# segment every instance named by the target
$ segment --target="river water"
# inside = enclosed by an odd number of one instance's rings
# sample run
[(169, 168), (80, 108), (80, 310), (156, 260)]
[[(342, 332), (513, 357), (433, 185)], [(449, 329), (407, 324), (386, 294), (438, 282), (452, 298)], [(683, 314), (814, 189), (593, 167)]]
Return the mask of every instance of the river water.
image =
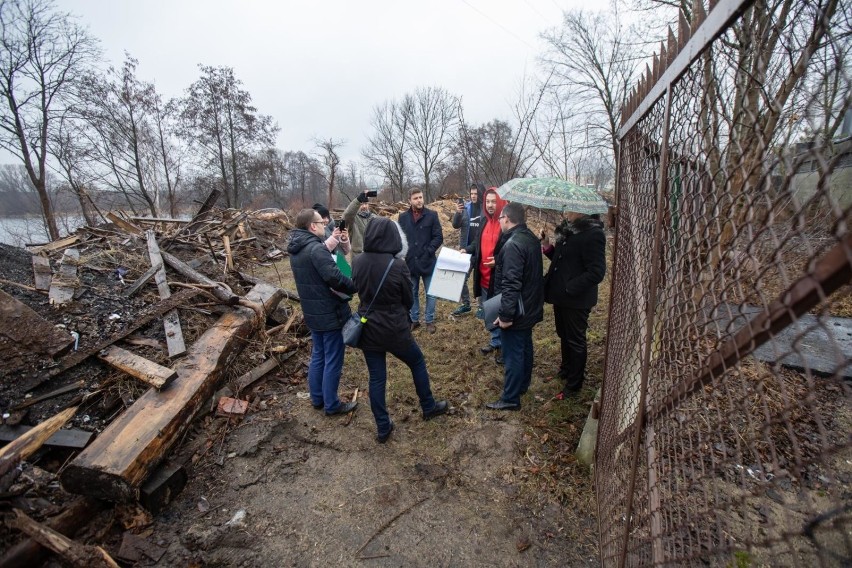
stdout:
[[(0, 217), (0, 243), (22, 247), (25, 243), (44, 243), (50, 240), (44, 227), (41, 216), (24, 216), (20, 217)], [(85, 220), (80, 216), (65, 216), (56, 219), (61, 236), (67, 235), (85, 224)]]

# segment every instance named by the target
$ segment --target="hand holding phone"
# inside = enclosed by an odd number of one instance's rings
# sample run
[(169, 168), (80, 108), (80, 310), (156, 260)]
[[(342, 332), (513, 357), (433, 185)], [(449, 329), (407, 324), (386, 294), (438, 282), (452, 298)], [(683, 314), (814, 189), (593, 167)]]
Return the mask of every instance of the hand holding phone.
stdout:
[(339, 220), (335, 221), (335, 227), (338, 228), (342, 231), (346, 230), (346, 223), (345, 219), (341, 219), (343, 220)]

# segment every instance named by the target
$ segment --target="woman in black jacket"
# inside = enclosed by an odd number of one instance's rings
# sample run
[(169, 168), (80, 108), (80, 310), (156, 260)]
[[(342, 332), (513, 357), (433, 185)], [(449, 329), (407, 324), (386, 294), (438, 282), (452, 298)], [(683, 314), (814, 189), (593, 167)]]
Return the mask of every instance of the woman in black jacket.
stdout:
[[(363, 315), (371, 305), (357, 348), (362, 349), (369, 372), (369, 395), (371, 407), (377, 426), (377, 442), (385, 443), (394, 429), (394, 423), (389, 417), (386, 406), (386, 354), (390, 353), (403, 362), (410, 368), (425, 421), (448, 411), (447, 401), (435, 401), (430, 388), (430, 381), (424, 357), (410, 330), (409, 311), (413, 303), (413, 295), (409, 271), (404, 259), (407, 246), (399, 226), (388, 218), (376, 217), (369, 222), (365, 232), (363, 253), (354, 259), (352, 277), (360, 299), (359, 313)], [(379, 285), (390, 262), (390, 268), (380, 290)]]
[(605, 251), (606, 239), (602, 223), (597, 215), (588, 216), (575, 213), (567, 213), (564, 220), (556, 229), (555, 242), (552, 246), (542, 232), (542, 251), (552, 260), (545, 278), (545, 301), (553, 305), (556, 330), (561, 342), (561, 363), (558, 376), (565, 381), (565, 386), (557, 398), (561, 400), (579, 391), (584, 381), (587, 356), (587, 341), (586, 336), (590, 311), (598, 302), (598, 284), (603, 280), (606, 269)]

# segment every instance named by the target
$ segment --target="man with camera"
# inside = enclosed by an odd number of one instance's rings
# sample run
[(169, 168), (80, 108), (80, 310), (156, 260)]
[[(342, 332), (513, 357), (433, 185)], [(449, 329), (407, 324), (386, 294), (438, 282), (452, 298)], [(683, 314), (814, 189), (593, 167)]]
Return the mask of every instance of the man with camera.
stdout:
[[(481, 217), (479, 196), (481, 190), (484, 191), (484, 187), (480, 188), (480, 184), (472, 183), (469, 191), (470, 201), (466, 202), (459, 198), (456, 211), (452, 218), (451, 223), (453, 228), (459, 229), (459, 249), (465, 249), (475, 243), (479, 232)], [(462, 289), (461, 298), (461, 305), (451, 315), (459, 316), (470, 312), (470, 294), (468, 288), (468, 278), (470, 271), (467, 272)]]
[(319, 203), (315, 203), (312, 208), (320, 214), (325, 224), (325, 238), (324, 243), (327, 249), (335, 256), (339, 253), (345, 256), (349, 254), (350, 246), (348, 232), (345, 227), (345, 221), (332, 221), (329, 210), (323, 205)]
[(370, 209), (369, 197), (377, 197), (377, 190), (366, 190), (361, 193), (348, 205), (343, 214), (343, 219), (349, 232), (349, 237), (351, 245), (352, 260), (363, 251), (363, 246), (364, 236), (367, 225), (372, 218), (376, 216)]

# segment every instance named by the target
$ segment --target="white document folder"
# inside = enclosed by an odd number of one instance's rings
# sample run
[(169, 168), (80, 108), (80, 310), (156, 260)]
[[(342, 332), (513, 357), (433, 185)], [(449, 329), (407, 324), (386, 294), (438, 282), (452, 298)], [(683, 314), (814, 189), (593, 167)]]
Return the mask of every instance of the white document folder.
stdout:
[(442, 247), (439, 252), (427, 294), (432, 296), (449, 300), (455, 302), (459, 302), (467, 273), (470, 267), (471, 255), (446, 247)]

